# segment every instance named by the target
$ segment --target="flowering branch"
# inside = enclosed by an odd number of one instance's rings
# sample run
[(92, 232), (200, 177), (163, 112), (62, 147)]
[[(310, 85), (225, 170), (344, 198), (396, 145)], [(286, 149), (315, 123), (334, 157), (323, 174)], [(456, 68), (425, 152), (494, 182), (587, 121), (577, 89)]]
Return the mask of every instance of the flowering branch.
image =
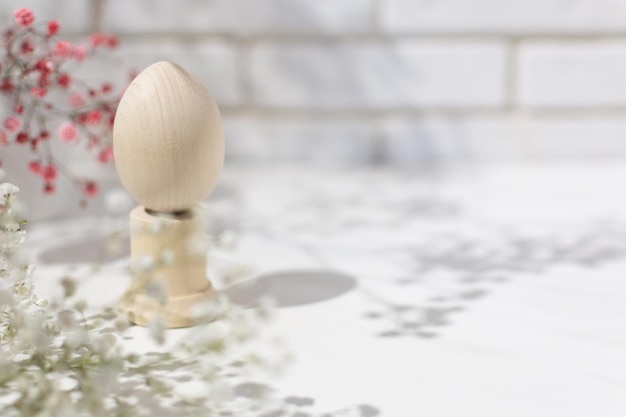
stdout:
[(113, 85), (107, 81), (96, 88), (73, 76), (70, 67), (74, 64), (84, 62), (101, 50), (111, 50), (117, 48), (119, 41), (115, 36), (93, 33), (86, 44), (73, 44), (69, 41), (56, 39), (62, 25), (56, 20), (35, 23), (35, 16), (31, 10), (24, 8), (14, 12), (15, 23), (3, 34), (3, 51), (0, 55), (0, 94), (6, 98), (9, 110), (3, 119), (0, 128), (0, 146), (29, 146), (33, 156), (28, 165), (31, 172), (42, 179), (44, 193), (53, 193), (60, 173), (68, 177), (87, 198), (98, 194), (98, 184), (92, 179), (79, 178), (63, 167), (52, 152), (49, 141), (56, 138), (64, 143), (81, 143), (101, 163), (112, 162), (113, 156), (111, 136), (115, 113), (121, 94), (115, 94)]

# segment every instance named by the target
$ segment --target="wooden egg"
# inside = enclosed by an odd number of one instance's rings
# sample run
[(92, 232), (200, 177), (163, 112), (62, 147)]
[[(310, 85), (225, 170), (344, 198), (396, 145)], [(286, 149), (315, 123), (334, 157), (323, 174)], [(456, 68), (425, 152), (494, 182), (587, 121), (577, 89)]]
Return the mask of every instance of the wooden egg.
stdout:
[(129, 86), (119, 104), (114, 125), (114, 152), (117, 171), (124, 186), (142, 206), (157, 212), (175, 212), (187, 210), (206, 198), (215, 187), (223, 166), (224, 156), (223, 130), (219, 110), (214, 100), (201, 82), (181, 66), (170, 62), (159, 62), (150, 66), (138, 75)]

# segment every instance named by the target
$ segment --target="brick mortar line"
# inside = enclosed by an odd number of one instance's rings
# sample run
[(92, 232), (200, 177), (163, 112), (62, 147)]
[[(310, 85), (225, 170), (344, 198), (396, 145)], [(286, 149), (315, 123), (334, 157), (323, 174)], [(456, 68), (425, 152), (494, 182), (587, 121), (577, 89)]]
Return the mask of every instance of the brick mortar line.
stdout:
[(366, 120), (374, 124), (383, 122), (387, 119), (397, 117), (469, 117), (498, 117), (515, 119), (521, 116), (537, 119), (560, 117), (615, 117), (626, 118), (626, 107), (618, 108), (577, 108), (526, 109), (521, 113), (504, 107), (491, 109), (481, 108), (435, 108), (413, 109), (328, 109), (302, 108), (298, 109), (288, 108), (269, 108), (261, 106), (231, 106), (221, 105), (220, 110), (226, 116), (245, 116), (269, 118), (323, 119), (346, 120)]
[[(248, 42), (268, 42), (301, 43), (311, 42), (344, 43), (372, 41), (382, 42), (405, 41), (410, 41), (475, 42), (479, 41), (490, 42), (561, 42), (565, 43), (574, 42), (615, 42), (626, 41), (626, 32), (601, 34), (565, 34), (561, 35), (535, 34), (465, 34), (461, 33), (447, 34), (396, 34), (371, 32), (367, 33), (272, 33), (247, 34), (225, 33), (133, 33), (116, 32), (116, 34), (124, 40), (133, 41), (145, 41), (154, 43), (165, 41), (191, 42), (212, 41), (223, 41), (232, 42), (244, 40)], [(85, 36), (89, 33), (74, 32), (65, 34), (69, 36)]]
[(520, 72), (519, 41), (511, 40), (507, 46), (507, 56), (506, 60), (507, 62), (506, 77), (507, 77), (505, 89), (506, 93), (506, 101), (510, 109), (515, 112), (520, 108), (519, 104), (520, 84)]
[(385, 5), (386, 0), (373, 0), (372, 7), (372, 22), (373, 32), (378, 35), (384, 34), (383, 16), (383, 12)]

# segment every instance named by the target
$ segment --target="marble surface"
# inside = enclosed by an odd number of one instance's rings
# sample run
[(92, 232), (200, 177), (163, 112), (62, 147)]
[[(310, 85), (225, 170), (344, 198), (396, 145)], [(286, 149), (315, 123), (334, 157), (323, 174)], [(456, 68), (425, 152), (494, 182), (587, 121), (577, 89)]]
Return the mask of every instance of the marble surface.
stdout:
[[(403, 172), (383, 170), (345, 171), (297, 167), (229, 168), (206, 208), (212, 220), (208, 232), (215, 236), (226, 229), (238, 235), (236, 248), (211, 255), (220, 259), (207, 271), (217, 286), (245, 302), (265, 294), (273, 295), (278, 305), (276, 324), (296, 358), (285, 375), (271, 384), (278, 396), (301, 399), (291, 405), (307, 413), (336, 411), (336, 416), (348, 415), (348, 408), (363, 416), (411, 417), (421, 415), (432, 417), (552, 417), (625, 416), (626, 409), (626, 197), (623, 192), (626, 164), (500, 166), (432, 172)], [(39, 270), (36, 283), (43, 293), (54, 291), (54, 282), (43, 277), (88, 267), (108, 230), (125, 225), (125, 218), (86, 218), (33, 225), (30, 241)], [(100, 272), (83, 285), (91, 303), (113, 303), (127, 285), (127, 256), (107, 260)], [(232, 272), (249, 283), (245, 291), (233, 291)]]

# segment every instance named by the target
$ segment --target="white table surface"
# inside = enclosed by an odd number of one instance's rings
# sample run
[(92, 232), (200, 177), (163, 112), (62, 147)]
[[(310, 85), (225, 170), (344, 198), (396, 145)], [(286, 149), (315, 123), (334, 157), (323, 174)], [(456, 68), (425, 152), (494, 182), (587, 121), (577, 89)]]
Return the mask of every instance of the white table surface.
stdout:
[[(276, 325), (296, 358), (284, 376), (271, 384), (278, 395), (306, 398), (302, 412), (326, 412), (362, 404), (362, 416), (425, 417), (601, 417), (626, 416), (626, 163), (508, 166), (439, 173), (405, 173), (380, 170), (345, 171), (299, 168), (228, 169), (217, 191), (207, 204), (214, 230), (233, 229), (239, 237), (236, 251), (216, 254), (224, 265), (246, 264), (253, 289), (243, 295), (272, 294), (280, 305)], [(127, 220), (87, 218), (33, 225), (30, 241), (38, 264), (37, 286), (44, 295), (54, 289), (49, 277), (68, 269), (86, 268), (94, 242), (108, 230)], [(92, 304), (113, 302), (128, 284), (126, 256), (110, 262), (84, 287)], [(218, 287), (222, 287), (223, 269), (211, 267), (209, 272)]]

